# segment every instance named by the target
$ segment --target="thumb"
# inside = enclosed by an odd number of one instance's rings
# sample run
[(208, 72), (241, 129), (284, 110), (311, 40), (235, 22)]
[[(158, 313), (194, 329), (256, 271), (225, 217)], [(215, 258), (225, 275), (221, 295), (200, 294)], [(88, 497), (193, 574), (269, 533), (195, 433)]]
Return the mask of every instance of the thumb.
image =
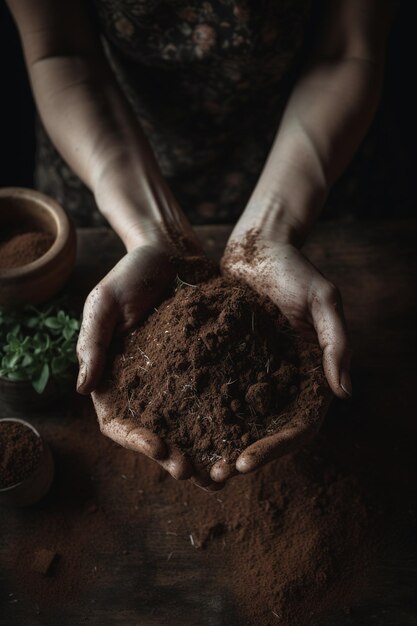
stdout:
[(109, 289), (101, 283), (89, 294), (85, 303), (81, 328), (77, 345), (77, 352), (80, 368), (77, 383), (77, 391), (82, 394), (89, 394), (97, 387), (103, 372), (108, 348), (110, 344), (118, 316), (118, 310), (116, 302)]
[(319, 343), (323, 351), (323, 366), (327, 380), (332, 390), (339, 398), (344, 399), (352, 395), (352, 388), (349, 369), (350, 369), (351, 350), (349, 345), (341, 298), (337, 288), (327, 282), (314, 299), (311, 308), (311, 312)]

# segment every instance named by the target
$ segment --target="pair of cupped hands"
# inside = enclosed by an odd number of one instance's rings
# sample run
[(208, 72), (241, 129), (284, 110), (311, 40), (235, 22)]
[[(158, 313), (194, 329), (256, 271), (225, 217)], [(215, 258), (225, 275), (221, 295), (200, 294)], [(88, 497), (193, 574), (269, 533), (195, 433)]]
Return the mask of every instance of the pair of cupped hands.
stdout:
[[(268, 462), (294, 450), (313, 436), (320, 424), (298, 421), (288, 424), (280, 432), (252, 444), (243, 451), (233, 465), (221, 460), (217, 461), (208, 472), (196, 468), (182, 452), (147, 429), (138, 426), (136, 422), (115, 416), (110, 395), (100, 385), (108, 351), (113, 335), (127, 332), (140, 324), (151, 310), (160, 303), (176, 276), (176, 270), (171, 263), (166, 240), (142, 244), (128, 252), (91, 292), (86, 300), (77, 350), (80, 367), (77, 386), (79, 393), (92, 395), (102, 433), (126, 448), (144, 454), (157, 462), (177, 480), (187, 479), (208, 490), (219, 489), (234, 475), (252, 472)], [(258, 235), (257, 248), (262, 254), (249, 264), (243, 255), (236, 254), (236, 249), (243, 245), (244, 236), (235, 229), (226, 247), (221, 263), (221, 271), (225, 276), (242, 280), (258, 292), (269, 297), (280, 309), (297, 332), (307, 337), (317, 338), (323, 352), (323, 367), (329, 385), (334, 394), (343, 399), (352, 395), (349, 371), (350, 353), (339, 292), (292, 243), (274, 241), (272, 237)], [(151, 290), (148, 281), (149, 275), (154, 277)]]

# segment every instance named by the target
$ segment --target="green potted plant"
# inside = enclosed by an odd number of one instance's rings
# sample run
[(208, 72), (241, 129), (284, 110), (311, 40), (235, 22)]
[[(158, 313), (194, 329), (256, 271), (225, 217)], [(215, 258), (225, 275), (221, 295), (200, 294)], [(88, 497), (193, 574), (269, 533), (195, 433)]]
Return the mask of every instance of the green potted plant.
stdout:
[(62, 304), (56, 303), (41, 307), (28, 306), (18, 311), (0, 310), (0, 403), (5, 407), (16, 410), (37, 408), (48, 404), (65, 392), (74, 380), (76, 361), (76, 345), (80, 324), (79, 320), (66, 311)]

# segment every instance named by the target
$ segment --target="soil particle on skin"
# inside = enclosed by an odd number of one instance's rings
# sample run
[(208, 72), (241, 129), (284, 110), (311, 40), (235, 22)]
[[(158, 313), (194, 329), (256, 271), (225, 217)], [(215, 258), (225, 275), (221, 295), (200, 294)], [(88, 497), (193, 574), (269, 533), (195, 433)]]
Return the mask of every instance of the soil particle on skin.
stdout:
[(9, 421), (0, 422), (0, 489), (14, 485), (26, 479), (32, 472), (39, 462), (42, 450), (42, 444), (40, 439), (31, 429), (20, 423)]
[(259, 233), (258, 229), (252, 229), (247, 232), (243, 242), (229, 246), (229, 254), (233, 255), (234, 262), (243, 261), (250, 265), (252, 265), (255, 259), (261, 259), (262, 255), (258, 247)]
[(32, 262), (44, 255), (51, 246), (54, 240), (51, 234), (44, 232), (28, 232), (14, 233), (0, 240), (0, 269), (4, 270), (23, 266)]
[(307, 344), (292, 332), (286, 319), (270, 301), (261, 297), (244, 284), (216, 276), (208, 279), (200, 267), (198, 276), (189, 271), (180, 282), (173, 297), (165, 301), (142, 326), (125, 338), (115, 357), (108, 377), (107, 390), (112, 396), (115, 417), (137, 420), (138, 424), (152, 430), (187, 454), (199, 466), (208, 468), (221, 458), (231, 463), (250, 444), (281, 429), (287, 423), (320, 421), (330, 393), (321, 366), (321, 352), (318, 346)]

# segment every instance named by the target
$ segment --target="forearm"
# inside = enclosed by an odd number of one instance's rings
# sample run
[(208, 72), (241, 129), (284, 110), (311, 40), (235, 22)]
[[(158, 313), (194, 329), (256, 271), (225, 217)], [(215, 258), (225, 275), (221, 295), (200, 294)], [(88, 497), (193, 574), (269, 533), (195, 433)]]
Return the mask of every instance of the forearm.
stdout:
[(393, 0), (323, 0), (323, 12), (310, 53), (310, 64), (296, 84), (290, 96), (270, 154), (238, 227), (238, 231), (243, 232), (255, 227), (273, 240), (280, 240), (301, 245), (322, 208), (330, 188), (354, 155), (372, 120), (378, 104), (383, 78), (387, 42), (397, 3)]
[(26, 60), (37, 108), (44, 125), (55, 146), (68, 164), (95, 195), (98, 207), (128, 248), (164, 237), (168, 240), (177, 242), (185, 237), (193, 238), (191, 229), (164, 180), (146, 137), (107, 63), (97, 35), (89, 23), (82, 2), (65, 2), (59, 7), (51, 0), (40, 0), (35, 7), (27, 0), (8, 0), (21, 34)]
[(28, 64), (35, 100), (43, 123), (51, 139), (67, 163), (96, 196), (98, 206), (115, 230), (128, 245), (130, 235), (141, 229), (145, 232), (159, 219), (159, 205), (146, 188), (149, 178), (157, 169), (147, 141), (114, 82), (102, 65), (92, 60), (73, 57), (52, 57)]
[(296, 86), (289, 100), (278, 132), (267, 161), (239, 225), (246, 229), (250, 227), (266, 231), (276, 238), (293, 239), (298, 246), (302, 243), (321, 210), (329, 190), (334, 182), (349, 162), (361, 141), (374, 115), (378, 102), (382, 78), (382, 68), (366, 61), (354, 59), (348, 59), (335, 62), (321, 62), (304, 75)]

